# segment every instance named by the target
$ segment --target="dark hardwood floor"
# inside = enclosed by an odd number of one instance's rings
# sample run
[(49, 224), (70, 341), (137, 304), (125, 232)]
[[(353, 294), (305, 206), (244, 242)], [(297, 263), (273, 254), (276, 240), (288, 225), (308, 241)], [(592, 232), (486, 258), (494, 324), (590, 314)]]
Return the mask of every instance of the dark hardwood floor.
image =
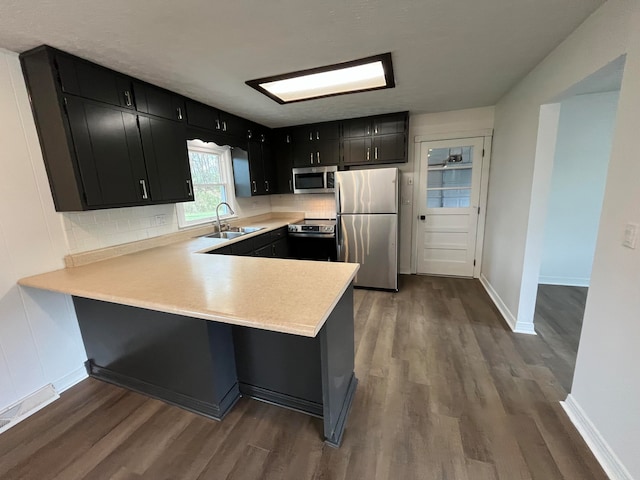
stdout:
[(561, 286), (555, 285), (539, 285), (535, 312), (534, 323), (536, 331), (548, 348), (547, 363), (565, 390), (569, 391), (572, 383), (588, 289), (584, 287)]
[(554, 374), (556, 364), (572, 354), (559, 351), (572, 342), (561, 328), (541, 327), (541, 336), (515, 335), (508, 330), (478, 281), (447, 278), (404, 276), (399, 293), (357, 290), (356, 295), (356, 372), (360, 381), (341, 449), (334, 449), (321, 443), (321, 420), (244, 398), (221, 423), (89, 378), (63, 394), (62, 398), (0, 436), (0, 478), (5, 479), (260, 479), (355, 479), (510, 480), (607, 479), (558, 403), (567, 395), (565, 380)]

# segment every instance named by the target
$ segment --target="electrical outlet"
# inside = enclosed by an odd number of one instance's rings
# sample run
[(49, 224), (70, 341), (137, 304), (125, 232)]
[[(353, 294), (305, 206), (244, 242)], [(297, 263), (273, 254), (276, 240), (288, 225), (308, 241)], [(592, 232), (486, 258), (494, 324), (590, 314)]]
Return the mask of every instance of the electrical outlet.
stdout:
[(638, 224), (631, 223), (627, 223), (624, 234), (623, 246), (631, 249), (635, 249), (636, 247), (637, 238), (638, 234), (639, 226)]
[(412, 176), (409, 176), (407, 179), (407, 185), (411, 186), (412, 184), (413, 186), (414, 181)]
[(154, 216), (154, 222), (155, 226), (161, 226), (166, 225), (167, 221), (166, 220), (166, 214), (160, 214)]

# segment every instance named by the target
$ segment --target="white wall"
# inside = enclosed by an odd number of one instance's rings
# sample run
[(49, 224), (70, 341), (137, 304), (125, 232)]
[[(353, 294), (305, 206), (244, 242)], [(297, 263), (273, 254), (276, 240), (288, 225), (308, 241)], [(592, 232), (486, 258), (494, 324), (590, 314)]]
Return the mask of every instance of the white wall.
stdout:
[(634, 153), (638, 138), (640, 102), (640, 4), (635, 0), (609, 0), (497, 104), (483, 270), (484, 275), (506, 306), (514, 313), (519, 310), (521, 281), (528, 274), (525, 260), (530, 212), (537, 202), (531, 196), (540, 106), (556, 98), (574, 84), (626, 53), (627, 59), (619, 105), (595, 256), (572, 392), (573, 399), (599, 434), (601, 452), (610, 447), (609, 460), (617, 458), (621, 461), (619, 473), (626, 467), (632, 478), (640, 478), (640, 380), (636, 370), (640, 360), (638, 344), (640, 337), (640, 250), (628, 250), (621, 245), (625, 222), (640, 223), (640, 187), (640, 162)]
[(72, 304), (67, 296), (17, 287), (16, 282), (21, 277), (63, 267), (63, 257), (68, 250), (61, 218), (54, 210), (34, 123), (17, 55), (0, 49), (0, 172), (0, 288), (0, 410), (32, 393), (48, 383), (53, 383), (59, 391), (85, 375), (83, 363), (86, 358)]
[(545, 226), (539, 282), (545, 284), (588, 286), (590, 278), (611, 149), (619, 92), (575, 96), (561, 102), (556, 148)]

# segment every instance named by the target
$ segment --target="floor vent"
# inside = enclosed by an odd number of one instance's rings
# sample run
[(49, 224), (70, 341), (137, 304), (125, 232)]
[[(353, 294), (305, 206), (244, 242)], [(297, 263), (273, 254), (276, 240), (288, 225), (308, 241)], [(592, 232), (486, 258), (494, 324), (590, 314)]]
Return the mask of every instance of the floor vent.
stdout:
[(35, 392), (16, 404), (13, 405), (0, 412), (0, 434), (12, 427), (29, 416), (35, 413), (60, 397), (53, 386), (50, 384)]

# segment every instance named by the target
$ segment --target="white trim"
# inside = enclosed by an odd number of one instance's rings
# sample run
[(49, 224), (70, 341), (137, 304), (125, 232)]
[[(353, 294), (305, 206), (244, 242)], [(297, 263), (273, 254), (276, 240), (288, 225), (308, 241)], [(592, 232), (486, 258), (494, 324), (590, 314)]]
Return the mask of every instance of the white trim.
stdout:
[(58, 399), (59, 395), (52, 384), (48, 384), (5, 409), (0, 414), (0, 420), (8, 421), (8, 423), (0, 428), (0, 434), (4, 432)]
[[(235, 195), (235, 189), (231, 154), (230, 147), (226, 146), (219, 146), (212, 142), (204, 142), (200, 140), (187, 140), (188, 149), (205, 153), (211, 153), (219, 155), (221, 159), (222, 174), (226, 191), (227, 201), (233, 210), (237, 212), (238, 208)], [(216, 216), (207, 217), (192, 221), (186, 221), (184, 210), (184, 203), (176, 203), (176, 212), (179, 229), (184, 229), (212, 222), (216, 220)], [(236, 218), (237, 214), (220, 216), (221, 221)]]
[(515, 331), (516, 321), (515, 316), (511, 313), (509, 309), (506, 305), (502, 300), (499, 295), (485, 276), (484, 274), (480, 274), (479, 279), (481, 283), (485, 289), (490, 298), (493, 302), (503, 317), (505, 321), (510, 328)]
[(482, 165), (479, 206), (480, 208), (480, 213), (478, 217), (476, 237), (476, 241), (475, 258), (476, 262), (473, 277), (479, 279), (482, 265), (484, 238), (486, 222), (486, 217), (488, 198), (489, 176), (491, 159), (492, 145), (492, 136), (484, 136), (484, 155)]
[(88, 375), (85, 367), (83, 365), (77, 369), (73, 371), (52, 383), (58, 393), (62, 393), (80, 382), (88, 377)]
[(611, 480), (634, 480), (629, 472), (578, 403), (570, 393), (566, 400), (560, 403), (567, 415), (590, 449), (604, 470)]
[(435, 133), (423, 135), (416, 135), (414, 138), (414, 143), (428, 142), (444, 140), (453, 140), (471, 138), (493, 136), (493, 128), (488, 129), (483, 129), (442, 133)]
[(541, 276), (539, 278), (539, 284), (552, 285), (568, 286), (585, 287), (589, 287), (590, 283), (590, 278), (572, 277)]

